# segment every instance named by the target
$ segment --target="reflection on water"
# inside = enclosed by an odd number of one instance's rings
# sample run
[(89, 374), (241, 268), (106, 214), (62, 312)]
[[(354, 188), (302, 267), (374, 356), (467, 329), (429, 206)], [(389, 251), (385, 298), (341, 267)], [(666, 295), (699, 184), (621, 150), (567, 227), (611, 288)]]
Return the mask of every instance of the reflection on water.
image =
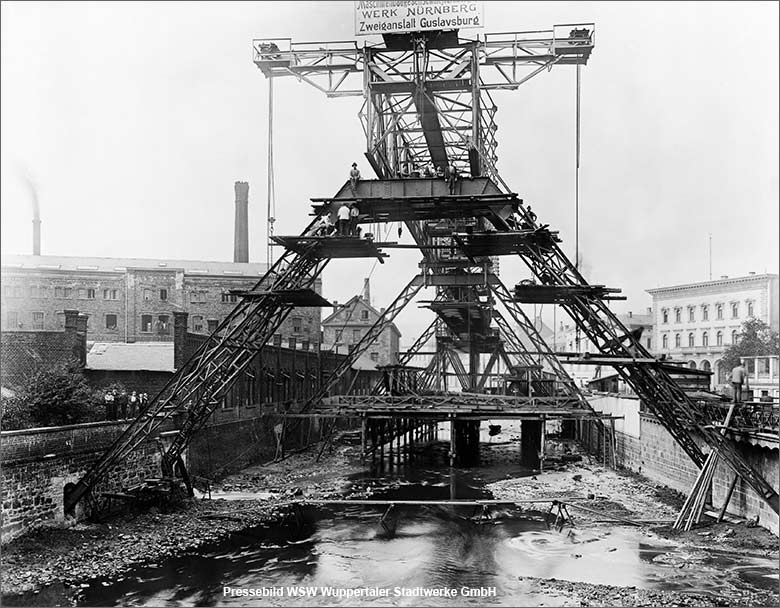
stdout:
[[(544, 511), (493, 510), (482, 524), (472, 520), (472, 507), (404, 506), (390, 512), (396, 533), (388, 535), (379, 523), (386, 507), (356, 506), (303, 509), (301, 527), (261, 527), (244, 532), (205, 550), (131, 572), (124, 580), (105, 585), (96, 581), (80, 599), (80, 605), (215, 605), (249, 605), (260, 606), (305, 605), (453, 605), (452, 598), (393, 597), (394, 588), (497, 588), (497, 597), (457, 598), (457, 604), (523, 605), (523, 590), (518, 577), (527, 576), (717, 594), (724, 589), (751, 584), (772, 589), (776, 584), (776, 566), (768, 560), (690, 555), (671, 543), (632, 528), (549, 529)], [(381, 478), (362, 476), (354, 478), (356, 486), (372, 487), (374, 499), (468, 498), (489, 497), (480, 479), (464, 471), (418, 470)], [(373, 587), (391, 590), (389, 598), (336, 598), (317, 595), (304, 599), (289, 595), (265, 597), (225, 597), (222, 590), (225, 586), (248, 589), (302, 587), (358, 588)]]

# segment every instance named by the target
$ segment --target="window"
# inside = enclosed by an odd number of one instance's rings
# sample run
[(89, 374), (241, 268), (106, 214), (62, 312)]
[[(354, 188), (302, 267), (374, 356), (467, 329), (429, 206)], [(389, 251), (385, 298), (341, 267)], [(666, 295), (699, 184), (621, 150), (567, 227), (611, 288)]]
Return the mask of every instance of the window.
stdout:
[(668, 337), (667, 335), (663, 335), (662, 338), (662, 347), (663, 349), (667, 349), (668, 347)]
[(151, 301), (152, 299), (152, 290), (146, 287), (143, 291), (143, 300), (146, 301)]
[(340, 343), (342, 339), (342, 330), (336, 330), (335, 337), (335, 342)]
[(106, 314), (105, 319), (105, 326), (107, 330), (117, 330), (117, 314)]
[(703, 306), (702, 307), (702, 320), (707, 321), (708, 319), (708, 307), (709, 306), (705, 305)]
[(218, 320), (214, 319), (209, 319), (207, 322), (207, 330), (209, 334), (214, 333), (217, 329), (219, 323)]
[(688, 346), (690, 347), (694, 347), (694, 335), (693, 333), (689, 333), (688, 338)]
[(36, 298), (40, 297), (39, 290), (41, 289), (37, 286), (30, 286), (30, 297), (32, 298)]
[(6, 328), (11, 329), (17, 329), (19, 326), (19, 318), (18, 311), (7, 311), (6, 316)]
[(676, 348), (680, 348), (681, 344), (681, 338), (680, 334), (675, 334), (675, 346)]
[(168, 297), (168, 290), (166, 289), (160, 289), (159, 292), (159, 297), (161, 301), (167, 301)]
[(646, 343), (646, 347), (649, 351), (651, 348), (651, 338), (647, 338)]
[(32, 312), (32, 329), (44, 329), (44, 312)]
[(204, 328), (203, 323), (203, 316), (197, 315), (192, 316), (192, 324), (193, 332), (197, 333), (202, 332)]
[(229, 303), (227, 302), (233, 303), (237, 302), (237, 295), (226, 292), (221, 293), (221, 301), (224, 303)]
[(158, 334), (163, 335), (167, 335), (169, 332), (169, 315), (159, 315), (157, 319), (156, 328)]
[(662, 312), (662, 322), (664, 323), (668, 323), (668, 310), (664, 309)]
[(708, 334), (705, 330), (702, 334), (702, 346), (707, 347), (708, 345)]
[(292, 329), (293, 333), (301, 333), (302, 331), (302, 323), (303, 319), (300, 317), (293, 317), (292, 320)]
[(104, 289), (103, 292), (103, 299), (106, 300), (117, 300), (118, 298), (118, 290), (116, 289)]
[(84, 288), (79, 288), (78, 291), (78, 298), (81, 299), (86, 299), (86, 289)]
[(738, 340), (738, 334), (737, 330), (733, 330), (731, 334), (731, 342), (732, 344), (736, 344)]
[(738, 318), (739, 314), (739, 307), (738, 303), (733, 303), (732, 302), (731, 307), (732, 318)]
[(361, 313), (361, 320), (368, 320), (369, 316), (369, 314), (368, 310), (362, 310)]
[(96, 290), (93, 288), (87, 288), (87, 296), (86, 294), (87, 299), (95, 299), (96, 297)]
[(72, 294), (72, 289), (68, 287), (55, 287), (55, 298), (70, 298)]
[(692, 306), (688, 308), (688, 316), (689, 322), (691, 322), (695, 321), (695, 310)]
[(723, 305), (721, 304), (717, 304), (716, 307), (716, 317), (719, 321), (723, 319)]
[(747, 303), (747, 313), (748, 317), (753, 317), (754, 315), (754, 303), (751, 301)]
[(352, 333), (352, 336), (353, 342), (357, 342), (360, 340), (361, 336), (361, 331), (358, 329), (354, 329)]
[(723, 335), (721, 331), (716, 332), (716, 345), (718, 346), (722, 346), (723, 344)]
[(152, 332), (152, 315), (141, 315), (141, 332)]
[(675, 321), (676, 323), (680, 323), (681, 321), (681, 310), (680, 308), (676, 308), (675, 311)]
[(370, 353), (370, 358), (373, 362), (377, 362), (379, 359), (379, 353), (377, 352), (374, 352)]

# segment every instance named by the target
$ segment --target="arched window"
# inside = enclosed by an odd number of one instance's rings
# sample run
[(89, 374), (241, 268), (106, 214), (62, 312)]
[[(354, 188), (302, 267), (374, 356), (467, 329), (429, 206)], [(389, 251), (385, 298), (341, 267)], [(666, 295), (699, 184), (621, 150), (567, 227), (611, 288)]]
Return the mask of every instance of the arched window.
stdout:
[(702, 334), (702, 345), (706, 347), (707, 345), (708, 347), (708, 334), (705, 330)]
[(731, 342), (732, 344), (736, 344), (738, 340), (738, 334), (737, 330), (733, 330), (731, 334)]
[(716, 304), (716, 316), (718, 320), (724, 319), (723, 318), (723, 306), (722, 304), (718, 304), (717, 306)]
[(667, 349), (668, 347), (668, 337), (667, 335), (663, 335), (662, 338), (662, 347), (663, 349)]
[(690, 361), (689, 362), (689, 368), (692, 369), (696, 369), (696, 362), (692, 360)]
[(701, 369), (708, 372), (711, 371), (711, 365), (709, 361), (705, 360), (701, 362)]
[(663, 323), (668, 323), (668, 310), (664, 309), (662, 312)]
[(718, 346), (722, 346), (723, 344), (723, 335), (721, 331), (716, 332), (716, 345)]
[(681, 344), (681, 338), (680, 334), (675, 334), (675, 346), (676, 348), (680, 348)]
[(750, 300), (747, 305), (747, 311), (748, 317), (753, 317), (754, 315), (754, 303)]
[(675, 321), (676, 323), (680, 323), (681, 321), (681, 310), (680, 308), (676, 308), (675, 311)]
[(731, 307), (732, 313), (732, 318), (738, 318), (739, 314), (739, 307), (738, 303), (732, 303)]
[(690, 347), (694, 347), (694, 335), (691, 331), (688, 336), (688, 346)]

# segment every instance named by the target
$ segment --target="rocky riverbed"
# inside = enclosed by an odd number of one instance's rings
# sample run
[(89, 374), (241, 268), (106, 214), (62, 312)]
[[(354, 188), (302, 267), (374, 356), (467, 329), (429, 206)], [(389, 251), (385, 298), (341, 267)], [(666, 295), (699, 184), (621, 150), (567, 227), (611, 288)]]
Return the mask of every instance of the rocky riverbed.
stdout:
[[(149, 512), (118, 517), (102, 523), (82, 523), (66, 529), (44, 527), (3, 547), (2, 566), (2, 591), (5, 605), (68, 605), (92, 581), (122, 580), (128, 571), (139, 564), (149, 565), (211, 545), (239, 531), (284, 518), (289, 501), (304, 498), (356, 497), (366, 495), (364, 487), (354, 485), (349, 476), (362, 471), (355, 446), (338, 444), (316, 462), (317, 449), (294, 455), (280, 462), (248, 468), (212, 487), (212, 500), (192, 499), (171, 512)], [(511, 478), (487, 484), (496, 498), (514, 500), (544, 496), (569, 500), (575, 524), (579, 529), (634, 525), (658, 537), (671, 539), (684, 549), (668, 558), (682, 561), (667, 564), (675, 568), (688, 568), (687, 576), (696, 577), (697, 556), (705, 552), (723, 552), (777, 558), (777, 538), (760, 528), (749, 528), (744, 525), (722, 524), (678, 534), (667, 525), (675, 517), (682, 496), (637, 477), (604, 469), (586, 458), (580, 463), (571, 463), (535, 477)], [(535, 605), (556, 606), (777, 606), (777, 592), (735, 588), (719, 596), (688, 592), (641, 589), (630, 586), (596, 584), (530, 576), (519, 579), (525, 597)]]

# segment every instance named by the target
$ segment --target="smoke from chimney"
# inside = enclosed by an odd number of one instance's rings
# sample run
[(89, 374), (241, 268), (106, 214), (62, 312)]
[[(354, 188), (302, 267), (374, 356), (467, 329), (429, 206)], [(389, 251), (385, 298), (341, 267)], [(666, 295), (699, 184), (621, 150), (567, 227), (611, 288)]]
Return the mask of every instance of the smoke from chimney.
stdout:
[(249, 184), (246, 182), (235, 182), (235, 217), (234, 240), (234, 262), (247, 263), (249, 255), (248, 246), (248, 196)]

